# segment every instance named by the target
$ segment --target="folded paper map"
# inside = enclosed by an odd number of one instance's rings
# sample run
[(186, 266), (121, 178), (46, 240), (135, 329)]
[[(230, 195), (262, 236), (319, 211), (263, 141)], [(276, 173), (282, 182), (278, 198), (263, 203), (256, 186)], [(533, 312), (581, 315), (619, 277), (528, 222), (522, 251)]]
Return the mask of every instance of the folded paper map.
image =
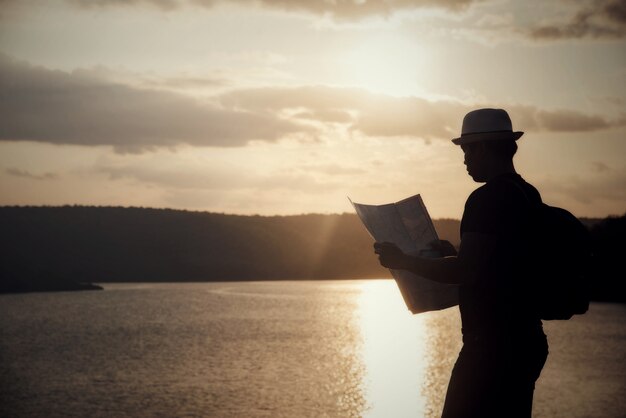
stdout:
[[(378, 242), (390, 242), (396, 244), (405, 254), (426, 256), (429, 242), (438, 239), (435, 228), (419, 194), (394, 203), (379, 205), (371, 205), (356, 203), (349, 199), (357, 214), (372, 237)], [(392, 275), (396, 281), (408, 309), (414, 314), (424, 312), (444, 309), (458, 304), (458, 287), (431, 281), (405, 270), (389, 269)]]

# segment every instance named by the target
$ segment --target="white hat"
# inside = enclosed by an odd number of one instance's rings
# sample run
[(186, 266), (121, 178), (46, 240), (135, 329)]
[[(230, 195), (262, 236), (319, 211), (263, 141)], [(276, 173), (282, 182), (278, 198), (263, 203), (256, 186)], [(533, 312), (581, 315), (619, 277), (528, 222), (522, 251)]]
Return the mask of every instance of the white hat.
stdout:
[(463, 120), (461, 136), (452, 140), (453, 144), (460, 145), (478, 141), (504, 139), (516, 140), (520, 138), (524, 132), (513, 132), (511, 120), (507, 112), (502, 109), (494, 109), (486, 108), (472, 111), (466, 114)]

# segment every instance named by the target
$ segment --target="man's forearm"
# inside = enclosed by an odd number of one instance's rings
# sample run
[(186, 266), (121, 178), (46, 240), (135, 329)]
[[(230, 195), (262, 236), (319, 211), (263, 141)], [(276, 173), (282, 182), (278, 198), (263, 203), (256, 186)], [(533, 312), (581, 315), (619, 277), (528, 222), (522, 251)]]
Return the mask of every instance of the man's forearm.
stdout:
[(410, 271), (415, 274), (434, 281), (447, 284), (464, 284), (472, 282), (474, 279), (473, 269), (456, 256), (445, 257), (441, 258), (430, 258), (418, 256), (407, 256), (406, 266), (406, 270)]
[(454, 256), (433, 258), (409, 255), (403, 252), (394, 244), (382, 242), (384, 243), (374, 243), (375, 252), (379, 255), (379, 260), (382, 266), (393, 269), (407, 270), (425, 278), (442, 283), (449, 284), (465, 284), (473, 282), (476, 276), (477, 269), (475, 264), (470, 263), (471, 258)]

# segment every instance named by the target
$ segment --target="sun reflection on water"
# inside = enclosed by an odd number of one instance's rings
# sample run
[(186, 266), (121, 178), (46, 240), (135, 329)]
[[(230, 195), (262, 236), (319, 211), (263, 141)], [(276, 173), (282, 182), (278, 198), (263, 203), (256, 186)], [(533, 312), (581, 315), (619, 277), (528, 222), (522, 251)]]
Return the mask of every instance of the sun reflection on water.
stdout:
[(365, 365), (364, 390), (367, 403), (363, 416), (368, 418), (383, 417), (409, 417), (424, 416), (427, 402), (421, 391), (425, 387), (427, 336), (425, 317), (411, 314), (406, 308), (396, 284), (393, 280), (372, 280), (362, 284), (362, 291), (359, 302), (360, 324), (363, 339), (362, 358)]

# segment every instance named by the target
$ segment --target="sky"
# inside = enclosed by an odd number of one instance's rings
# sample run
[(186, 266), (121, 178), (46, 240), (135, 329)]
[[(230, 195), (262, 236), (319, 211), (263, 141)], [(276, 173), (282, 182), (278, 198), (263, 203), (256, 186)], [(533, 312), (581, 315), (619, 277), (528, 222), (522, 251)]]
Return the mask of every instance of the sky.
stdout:
[(514, 162), (519, 173), (539, 189), (545, 202), (566, 208), (582, 218), (626, 214), (626, 0), (317, 0), (46, 0), (0, 0), (0, 205), (79, 205), (155, 207), (240, 214), (278, 215), (353, 212), (347, 197), (358, 203), (384, 204), (420, 193), (432, 218), (461, 218), (465, 199), (478, 185), (466, 174), (461, 149), (449, 141), (460, 134), (462, 118), (470, 110), (486, 107), (507, 109), (515, 130), (524, 131)]

